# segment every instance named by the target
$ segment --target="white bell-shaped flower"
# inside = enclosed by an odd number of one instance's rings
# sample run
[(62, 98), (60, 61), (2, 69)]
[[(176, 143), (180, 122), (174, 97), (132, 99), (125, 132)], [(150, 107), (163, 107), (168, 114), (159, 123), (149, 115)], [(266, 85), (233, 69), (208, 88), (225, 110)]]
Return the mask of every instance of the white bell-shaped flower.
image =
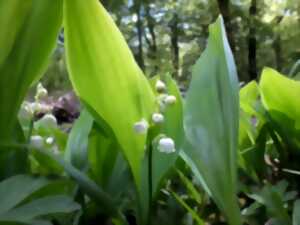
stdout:
[(37, 135), (33, 135), (35, 136), (31, 136), (30, 141), (30, 145), (34, 148), (42, 148), (44, 145), (44, 140), (41, 136)]
[(135, 132), (138, 134), (146, 134), (149, 127), (149, 126), (148, 122), (144, 119), (141, 120), (135, 123), (133, 127)]
[(47, 88), (46, 90), (40, 82), (37, 86), (35, 98), (37, 100), (39, 100), (46, 97), (48, 94)]
[(48, 145), (52, 145), (54, 142), (54, 137), (48, 137), (46, 140), (46, 142)]
[(173, 95), (169, 95), (164, 98), (164, 102), (168, 105), (171, 105), (175, 103), (176, 101), (176, 97)]
[(164, 116), (160, 113), (153, 113), (152, 116), (152, 120), (154, 124), (159, 124), (164, 122)]
[(157, 80), (156, 84), (155, 85), (156, 91), (160, 93), (166, 91), (166, 87), (165, 83), (160, 80)]
[(172, 153), (176, 151), (175, 148), (175, 144), (173, 139), (172, 138), (164, 137), (165, 138), (161, 138), (158, 143), (158, 149), (160, 152), (167, 153), (167, 154)]

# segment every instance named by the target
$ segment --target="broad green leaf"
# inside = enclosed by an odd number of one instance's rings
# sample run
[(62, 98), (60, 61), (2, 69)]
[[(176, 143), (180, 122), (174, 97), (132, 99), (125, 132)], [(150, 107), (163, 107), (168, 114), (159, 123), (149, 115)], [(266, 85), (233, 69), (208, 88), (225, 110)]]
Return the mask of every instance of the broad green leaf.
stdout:
[(300, 81), (295, 81), (285, 76), (270, 68), (265, 68), (262, 73), (260, 83), (260, 87), (262, 96), (262, 100), (264, 105), (268, 111), (272, 111), (284, 113), (289, 119), (295, 120), (295, 129), (300, 129), (300, 111), (298, 101), (300, 97)]
[(81, 170), (86, 169), (88, 165), (88, 149), (89, 135), (91, 131), (93, 124), (94, 120), (93, 118), (87, 110), (83, 110), (80, 116), (76, 121), (73, 126), (70, 134), (68, 139), (67, 146), (65, 152), (65, 159), (72, 164), (72, 165)]
[(131, 52), (122, 35), (110, 16), (98, 0), (64, 0), (64, 17), (67, 57), (67, 62), (72, 83), (77, 93), (84, 103), (85, 103), (95, 111), (101, 119), (105, 121), (112, 130), (116, 138), (122, 149), (124, 154), (130, 165), (137, 185), (140, 183), (140, 170), (141, 164), (144, 154), (144, 147), (146, 139), (146, 134), (138, 134), (134, 131), (133, 127), (135, 123), (143, 119), (148, 120), (155, 107), (155, 99), (151, 88), (139, 67), (137, 65)]
[[(51, 53), (56, 44), (56, 40), (62, 21), (62, 0), (32, 0), (32, 3), (28, 13), (15, 39), (13, 46), (7, 56), (5, 61), (0, 66), (0, 116), (0, 130), (5, 132), (0, 132), (0, 141), (5, 141), (10, 140), (17, 118), (17, 113), (20, 105), (29, 87), (44, 71)], [(14, 23), (13, 22), (12, 26), (20, 26)], [(16, 29), (16, 27), (10, 29)]]
[(80, 205), (74, 202), (70, 197), (62, 195), (55, 196), (49, 196), (42, 198), (34, 200), (26, 204), (20, 206), (2, 214), (0, 214), (0, 221), (28, 221), (43, 216), (47, 216), (59, 213), (70, 213), (76, 211), (80, 209)]
[(193, 69), (192, 79), (190, 87), (187, 93), (184, 115), (184, 121), (186, 136), (190, 146), (185, 152), (194, 163), (207, 186), (212, 197), (231, 225), (241, 225), (241, 218), (236, 196), (237, 186), (237, 151), (238, 139), (239, 117), (239, 87), (234, 60), (227, 40), (222, 17), (218, 17), (220, 18), (209, 28), (210, 34), (207, 47)]
[(1, 48), (0, 57), (0, 67), (2, 63), (3, 63), (13, 47), (16, 38), (20, 29), (23, 24), (32, 4), (32, 0), (27, 0), (23, 1), (15, 0), (5, 1), (7, 0), (0, 0), (0, 25), (1, 29), (0, 44), (0, 50)]
[(299, 107), (300, 91), (300, 81), (296, 81), (288, 78), (274, 70), (266, 67), (263, 71), (259, 85), (261, 91), (262, 101), (264, 106), (270, 115), (272, 122), (274, 122), (279, 129), (281, 135), (287, 138), (300, 145), (299, 139), (300, 135), (300, 111)]
[(299, 199), (295, 201), (293, 209), (293, 225), (300, 225), (300, 201)]
[(27, 198), (35, 192), (49, 184), (49, 180), (48, 180), (44, 178), (35, 178), (30, 176), (24, 175), (19, 175), (8, 178), (0, 183), (0, 199), (1, 197), (0, 206), (0, 214), (11, 209), (21, 202)]

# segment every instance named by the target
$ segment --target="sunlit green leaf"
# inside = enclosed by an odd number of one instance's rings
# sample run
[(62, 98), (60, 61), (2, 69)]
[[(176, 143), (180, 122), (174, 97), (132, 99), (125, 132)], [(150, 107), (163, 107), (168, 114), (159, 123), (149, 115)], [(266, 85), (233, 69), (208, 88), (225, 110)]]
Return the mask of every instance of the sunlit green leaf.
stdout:
[(274, 70), (266, 67), (263, 71), (259, 85), (261, 90), (262, 100), (264, 106), (270, 115), (272, 122), (274, 122), (276, 127), (280, 133), (287, 141), (292, 140), (296, 144), (300, 145), (299, 139), (300, 135), (300, 114), (299, 103), (298, 99), (300, 99), (300, 82), (288, 78)]
[(151, 114), (154, 110), (155, 100), (151, 89), (146, 79), (134, 60), (133, 56), (122, 35), (107, 12), (98, 0), (89, 0), (85, 1), (77, 0), (66, 0), (64, 3), (64, 20), (66, 40), (67, 60), (72, 82), (77, 93), (82, 100), (90, 107), (110, 126), (126, 157), (132, 169), (137, 184), (140, 184), (140, 167), (143, 157), (146, 134), (137, 134), (133, 128), (134, 124), (142, 119), (149, 120)]

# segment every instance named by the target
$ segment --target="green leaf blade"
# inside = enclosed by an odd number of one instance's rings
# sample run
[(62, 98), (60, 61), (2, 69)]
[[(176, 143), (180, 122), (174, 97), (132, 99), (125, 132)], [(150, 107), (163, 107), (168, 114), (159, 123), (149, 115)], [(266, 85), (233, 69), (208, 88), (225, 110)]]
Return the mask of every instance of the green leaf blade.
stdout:
[(93, 124), (94, 120), (87, 110), (82, 110), (80, 117), (76, 120), (75, 124), (74, 124), (68, 139), (67, 145), (65, 153), (65, 159), (78, 169), (83, 170), (87, 168), (88, 164), (88, 149), (89, 135), (91, 131)]
[(220, 17), (215, 24), (210, 26), (210, 34), (207, 48), (202, 55), (194, 68), (190, 89), (188, 90), (185, 108), (184, 122), (187, 139), (192, 148), (186, 148), (186, 153), (195, 163), (215, 202), (227, 217), (228, 221), (231, 225), (241, 225), (241, 219), (236, 196), (237, 186), (236, 188), (237, 167), (236, 158), (237, 152), (239, 121), (239, 88), (234, 60), (228, 43), (222, 18)]

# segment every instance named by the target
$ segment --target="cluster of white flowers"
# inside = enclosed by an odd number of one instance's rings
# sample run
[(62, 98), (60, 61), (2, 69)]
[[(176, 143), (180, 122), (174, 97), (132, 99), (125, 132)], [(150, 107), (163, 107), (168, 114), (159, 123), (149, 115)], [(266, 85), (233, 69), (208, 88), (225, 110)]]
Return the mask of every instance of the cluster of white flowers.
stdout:
[(157, 92), (160, 93), (157, 98), (158, 103), (162, 112), (164, 112), (166, 108), (167, 107), (176, 103), (176, 97), (173, 95), (169, 95), (165, 93), (167, 89), (165, 83), (160, 80), (157, 80), (155, 87)]
[[(159, 102), (160, 112), (159, 112), (152, 113), (152, 124), (155, 125), (163, 124), (165, 120), (164, 116), (161, 112), (164, 112), (166, 108), (167, 107), (176, 103), (176, 97), (173, 95), (169, 95), (166, 93), (167, 89), (166, 85), (163, 81), (159, 80), (156, 81), (155, 88), (156, 90), (159, 94), (157, 98), (158, 104)], [(175, 146), (174, 140), (172, 138), (164, 136), (165, 135), (160, 134), (153, 143), (157, 145), (158, 150), (163, 153), (168, 153), (166, 154), (172, 153), (176, 151)], [(133, 126), (135, 133), (140, 134), (146, 134), (149, 127), (149, 124), (146, 119), (140, 119), (142, 120), (136, 122)]]
[(19, 114), (20, 118), (31, 119), (35, 114), (40, 113), (48, 113), (52, 110), (52, 106), (43, 103), (40, 101), (48, 95), (48, 91), (45, 89), (41, 83), (40, 82), (37, 86), (36, 90), (35, 101), (33, 102), (24, 101), (21, 106)]

